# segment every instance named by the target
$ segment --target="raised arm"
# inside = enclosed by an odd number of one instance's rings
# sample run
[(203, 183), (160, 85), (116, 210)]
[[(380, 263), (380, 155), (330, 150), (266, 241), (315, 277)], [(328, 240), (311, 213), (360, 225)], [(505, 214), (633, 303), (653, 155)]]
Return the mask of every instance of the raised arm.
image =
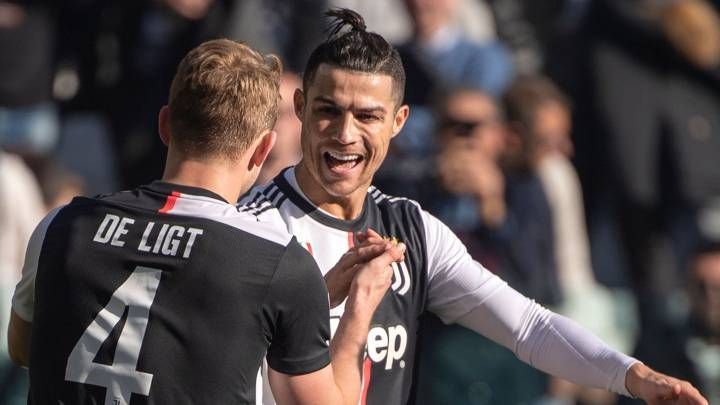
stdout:
[[(350, 286), (344, 314), (330, 345), (331, 364), (311, 373), (295, 373), (283, 368), (282, 363), (273, 365), (272, 356), (267, 356), (270, 367), (268, 374), (273, 394), (278, 404), (357, 404), (360, 397), (361, 379), (360, 365), (362, 352), (365, 345), (371, 320), (375, 310), (390, 286), (392, 275), (390, 264), (401, 259), (404, 247), (384, 243), (377, 246), (361, 250), (355, 249), (348, 254), (374, 258), (365, 263), (351, 258), (345, 258), (344, 263), (352, 267), (355, 274)], [(321, 315), (327, 318), (330, 310), (325, 296), (324, 311)], [(322, 280), (319, 270), (315, 269), (316, 275)], [(309, 294), (310, 290), (303, 293)]]

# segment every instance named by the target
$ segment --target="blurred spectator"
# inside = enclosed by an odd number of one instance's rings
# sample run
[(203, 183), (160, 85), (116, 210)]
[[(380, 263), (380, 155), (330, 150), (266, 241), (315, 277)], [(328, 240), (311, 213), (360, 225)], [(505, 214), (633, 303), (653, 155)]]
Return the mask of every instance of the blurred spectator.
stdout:
[(85, 194), (85, 186), (82, 178), (73, 173), (60, 163), (52, 159), (43, 158), (37, 159), (28, 159), (29, 166), (34, 173), (41, 191), (45, 210), (49, 211), (57, 207), (68, 204), (75, 196), (81, 196)]
[(656, 339), (655, 331), (675, 322), (681, 303), (684, 264), (698, 239), (698, 210), (720, 194), (720, 172), (717, 168), (717, 158), (720, 154), (720, 79), (718, 72), (720, 30), (715, 6), (704, 0), (682, 0), (669, 2), (658, 0), (604, 0), (592, 2), (588, 14), (588, 42), (585, 47), (587, 92), (578, 95), (577, 161), (587, 201), (594, 267), (600, 280), (607, 280), (620, 267), (637, 295), (641, 318), (641, 343)]
[(231, 10), (225, 35), (233, 39), (248, 42), (256, 49), (265, 53), (274, 53), (280, 56), (287, 68), (294, 71), (301, 71), (305, 66), (307, 59), (317, 43), (323, 39), (323, 14), (329, 5), (327, 0), (232, 0), (233, 6)]
[(44, 155), (50, 153), (55, 146), (58, 138), (59, 127), (56, 109), (51, 99), (51, 92), (53, 76), (53, 55), (55, 43), (54, 1), (8, 1), (0, 0), (0, 52), (3, 56), (0, 60), (0, 146), (20, 153)]
[[(571, 123), (570, 104), (567, 98), (550, 80), (540, 76), (526, 76), (518, 79), (512, 84), (504, 97), (504, 105), (509, 131), (509, 147), (517, 150), (516, 156), (529, 163), (538, 175), (552, 211), (555, 254), (558, 276), (564, 299), (556, 311), (576, 321), (590, 330), (616, 349), (630, 351), (635, 337), (633, 330), (632, 302), (625, 292), (612, 292), (596, 282), (592, 270), (581, 188), (577, 174), (569, 159), (574, 151), (570, 137)], [(607, 391), (586, 389), (558, 379), (552, 379), (549, 393), (551, 397), (573, 400), (583, 397), (588, 403), (605, 404), (613, 402), (613, 395)], [(627, 314), (620, 319), (617, 314)]]
[(112, 131), (107, 120), (98, 114), (90, 112), (67, 114), (63, 120), (61, 132), (62, 136), (55, 157), (59, 164), (81, 177), (88, 195), (96, 195), (110, 192), (117, 189), (118, 179), (117, 169), (118, 157), (110, 136)]
[[(684, 320), (676, 325), (660, 325), (652, 331), (654, 338), (648, 338), (638, 349), (638, 359), (661, 371), (670, 371), (690, 381), (703, 392), (710, 404), (720, 403), (720, 240), (702, 242), (691, 256), (688, 268), (688, 283), (689, 311)], [(628, 399), (624, 399), (619, 403), (624, 404), (637, 403)]]
[[(437, 188), (441, 191), (424, 204), (457, 233), (474, 256), (491, 270), (499, 274), (515, 288), (545, 304), (559, 303), (560, 299), (553, 249), (552, 219), (549, 206), (539, 179), (528, 162), (529, 157), (506, 146), (507, 137), (498, 108), (490, 95), (471, 89), (461, 89), (450, 92), (438, 110), (438, 139), (440, 144), (437, 162)], [(501, 160), (507, 163), (501, 168)]]
[[(575, 68), (573, 57), (578, 43), (575, 38), (591, 0), (547, 0), (540, 2), (532, 0), (488, 0), (495, 19), (499, 38), (511, 48), (514, 65), (519, 74), (538, 74), (542, 72), (558, 74), (570, 73)], [(563, 77), (553, 76), (558, 79)]]
[(411, 198), (417, 198), (422, 184), (432, 172), (431, 158), (435, 152), (436, 145), (433, 132), (436, 125), (432, 111), (438, 91), (442, 89), (466, 87), (481, 90), (493, 96), (500, 95), (511, 79), (513, 70), (508, 53), (504, 46), (491, 37), (482, 42), (471, 40), (456, 22), (455, 17), (461, 4), (461, 0), (404, 0), (413, 25), (413, 37), (397, 47), (403, 61), (407, 80), (404, 102), (411, 106), (411, 113), (400, 136), (395, 139), (389, 152), (393, 165), (392, 169), (386, 164), (377, 175), (377, 184), (388, 192), (406, 195)]
[[(413, 37), (413, 24), (403, 0), (368, 1), (364, 0), (328, 0), (330, 7), (350, 8), (362, 15), (369, 29), (379, 34), (392, 43), (398, 44), (408, 42)], [(495, 26), (491, 10), (484, 0), (458, 0), (458, 5), (452, 18), (452, 25), (457, 26), (467, 38), (473, 41), (483, 42), (490, 41), (496, 38)]]
[(690, 273), (689, 294), (691, 301), (691, 336), (686, 345), (686, 352), (698, 375), (699, 385), (708, 398), (710, 403), (720, 403), (720, 242), (715, 242), (699, 249), (693, 257)]
[(454, 18), (461, 2), (457, 0), (404, 0), (413, 25), (413, 36), (408, 42), (398, 46), (405, 65), (408, 82), (415, 84), (406, 89), (406, 103), (413, 105), (431, 105), (430, 95), (433, 88), (443, 88), (461, 86), (476, 88), (495, 96), (499, 96), (512, 78), (512, 68), (507, 51), (501, 44), (490, 39), (483, 43), (471, 40), (455, 22)]
[[(518, 290), (544, 304), (559, 304), (561, 296), (555, 266), (551, 212), (540, 182), (526, 159), (514, 154), (506, 172), (500, 163), (508, 154), (505, 128), (496, 103), (489, 95), (475, 89), (457, 89), (450, 92), (439, 105), (437, 114), (439, 150), (437, 160), (437, 180), (433, 187), (437, 192), (429, 195), (421, 203), (451, 228), (463, 242), (472, 256)], [(431, 317), (424, 325), (424, 336), (419, 388), (428, 385), (419, 392), (420, 403), (529, 403), (543, 396), (547, 378), (518, 360), (510, 352), (458, 326), (445, 326)]]
[(15, 404), (26, 403), (27, 372), (14, 366), (8, 356), (6, 335), (9, 320), (6, 316), (10, 308), (12, 293), (20, 277), (25, 255), (26, 246), (35, 227), (46, 213), (39, 188), (32, 173), (19, 157), (0, 150), (0, 310), (3, 315), (0, 319), (0, 366), (0, 402), (4, 404)]
[[(167, 100), (167, 91), (178, 62), (187, 51), (204, 40), (219, 36), (225, 29), (227, 11), (232, 0), (175, 0), (110, 2), (93, 0), (72, 0), (63, 3), (60, 25), (59, 75), (75, 86), (63, 86), (63, 113), (68, 119), (64, 128), (71, 144), (85, 143), (91, 156), (101, 156), (96, 163), (106, 165), (113, 162), (111, 156), (102, 156), (107, 153), (116, 155), (121, 187), (142, 184), (160, 175), (164, 148), (157, 134), (157, 111)], [(68, 162), (76, 162), (82, 158), (66, 148), (62, 160)], [(116, 182), (112, 168), (101, 166), (110, 182)], [(97, 182), (94, 178), (90, 185), (94, 191), (107, 191), (97, 187)], [(107, 148), (105, 138), (114, 140), (114, 148)], [(91, 143), (90, 138), (99, 138)]]
[(264, 184), (273, 178), (283, 169), (299, 162), (302, 154), (300, 144), (301, 124), (295, 113), (294, 108), (293, 98), (295, 90), (303, 86), (298, 75), (294, 73), (285, 71), (281, 77), (279, 111), (277, 121), (274, 129), (277, 133), (277, 139), (275, 144), (263, 166), (256, 182), (258, 184)]

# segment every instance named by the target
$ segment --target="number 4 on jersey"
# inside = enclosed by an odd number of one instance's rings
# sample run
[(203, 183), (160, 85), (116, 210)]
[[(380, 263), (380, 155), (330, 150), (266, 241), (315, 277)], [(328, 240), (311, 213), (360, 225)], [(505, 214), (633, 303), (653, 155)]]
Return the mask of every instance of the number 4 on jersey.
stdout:
[[(148, 322), (150, 308), (154, 301), (161, 277), (162, 270), (138, 266), (129, 277), (113, 294), (109, 302), (99, 313), (74, 346), (67, 363), (65, 379), (69, 381), (107, 387), (105, 405), (125, 405), (129, 403), (131, 394), (149, 395), (153, 374), (137, 371), (137, 363)], [(102, 345), (109, 337), (113, 329), (121, 319), (126, 307), (129, 307), (127, 319), (119, 337), (112, 366), (93, 362)]]

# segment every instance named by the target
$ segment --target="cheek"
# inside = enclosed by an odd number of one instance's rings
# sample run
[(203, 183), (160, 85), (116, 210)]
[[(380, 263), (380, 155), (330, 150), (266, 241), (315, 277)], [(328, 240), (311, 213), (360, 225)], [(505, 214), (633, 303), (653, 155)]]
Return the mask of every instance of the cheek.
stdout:
[(303, 131), (300, 138), (300, 142), (301, 148), (303, 155), (311, 159), (314, 159), (314, 155), (313, 151), (315, 142), (314, 143), (314, 138), (313, 134), (308, 131)]
[(373, 143), (371, 148), (372, 152), (372, 161), (376, 162), (379, 165), (385, 158), (389, 149), (390, 137), (379, 139)]

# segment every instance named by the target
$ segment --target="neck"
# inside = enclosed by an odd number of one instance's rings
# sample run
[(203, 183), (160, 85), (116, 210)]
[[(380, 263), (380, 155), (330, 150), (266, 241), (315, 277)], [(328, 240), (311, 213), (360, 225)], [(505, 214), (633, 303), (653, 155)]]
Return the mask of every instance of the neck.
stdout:
[(241, 194), (249, 188), (252, 183), (252, 179), (244, 178), (242, 168), (239, 163), (234, 163), (226, 159), (200, 159), (182, 158), (176, 153), (169, 151), (167, 161), (162, 180), (170, 183), (206, 189), (219, 195), (232, 204), (236, 202)]
[(300, 189), (311, 202), (319, 208), (336, 217), (343, 220), (353, 220), (360, 216), (362, 212), (367, 192), (367, 186), (362, 186), (350, 194), (341, 196), (336, 196), (329, 193), (320, 182), (315, 179), (307, 168), (301, 163), (294, 168), (297, 182)]

